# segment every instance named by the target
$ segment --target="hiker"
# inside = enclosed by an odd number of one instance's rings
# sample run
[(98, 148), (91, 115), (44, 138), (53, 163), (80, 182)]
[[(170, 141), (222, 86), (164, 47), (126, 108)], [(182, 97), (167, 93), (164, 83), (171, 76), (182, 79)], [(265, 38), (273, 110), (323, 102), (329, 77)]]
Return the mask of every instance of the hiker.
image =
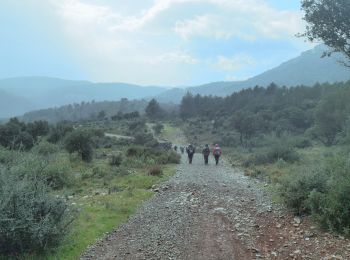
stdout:
[(216, 165), (218, 165), (220, 156), (222, 155), (222, 149), (218, 146), (220, 145), (216, 144), (213, 150), (213, 154), (215, 158)]
[(207, 143), (202, 151), (202, 152), (204, 159), (205, 165), (208, 165), (208, 162), (210, 153), (210, 149), (208, 144)]
[(178, 147), (175, 145), (174, 148), (175, 152), (177, 152)]
[(180, 148), (181, 154), (184, 154), (184, 147), (181, 146)]
[(188, 153), (189, 164), (192, 164), (193, 156), (195, 153), (195, 149), (193, 145), (191, 144), (190, 143), (186, 149), (187, 155)]

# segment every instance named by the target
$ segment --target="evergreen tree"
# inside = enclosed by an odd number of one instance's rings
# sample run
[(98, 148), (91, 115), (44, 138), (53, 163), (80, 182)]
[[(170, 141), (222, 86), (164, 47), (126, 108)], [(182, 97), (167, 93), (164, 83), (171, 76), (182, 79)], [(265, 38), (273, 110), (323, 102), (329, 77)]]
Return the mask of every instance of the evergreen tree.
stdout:
[(162, 108), (160, 106), (158, 102), (154, 99), (152, 99), (148, 104), (145, 110), (147, 116), (151, 119), (160, 119), (164, 116), (164, 112)]

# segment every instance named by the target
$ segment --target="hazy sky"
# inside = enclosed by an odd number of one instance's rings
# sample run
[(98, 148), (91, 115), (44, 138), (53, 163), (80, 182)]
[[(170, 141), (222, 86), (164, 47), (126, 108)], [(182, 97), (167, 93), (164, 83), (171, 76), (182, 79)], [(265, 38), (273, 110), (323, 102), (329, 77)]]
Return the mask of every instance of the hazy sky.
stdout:
[(145, 85), (191, 85), (224, 80), (238, 80), (248, 78), (280, 64), (312, 46), (294, 35), (303, 31), (304, 26), (301, 17), (300, 0), (0, 0), (0, 78), (20, 76), (51, 76), (72, 79), (84, 79), (94, 81), (113, 81), (135, 83)]

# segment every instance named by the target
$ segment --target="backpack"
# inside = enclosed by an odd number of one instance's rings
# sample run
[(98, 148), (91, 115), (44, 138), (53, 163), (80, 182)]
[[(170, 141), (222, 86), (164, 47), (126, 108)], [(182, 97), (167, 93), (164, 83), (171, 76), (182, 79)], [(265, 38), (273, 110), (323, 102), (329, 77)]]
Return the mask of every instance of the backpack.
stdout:
[(190, 146), (192, 147), (188, 147), (187, 151), (189, 154), (193, 154), (194, 152), (194, 147)]
[(214, 153), (214, 155), (219, 156), (221, 155), (221, 152), (220, 148), (215, 148)]
[(209, 155), (210, 153), (210, 149), (208, 148), (204, 148), (203, 153), (205, 155)]

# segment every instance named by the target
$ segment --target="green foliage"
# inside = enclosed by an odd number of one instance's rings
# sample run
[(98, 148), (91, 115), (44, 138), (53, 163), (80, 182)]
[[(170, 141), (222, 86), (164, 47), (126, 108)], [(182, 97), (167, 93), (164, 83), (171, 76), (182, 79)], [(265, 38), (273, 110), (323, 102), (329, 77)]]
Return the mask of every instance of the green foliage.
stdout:
[(64, 200), (57, 198), (50, 194), (50, 191), (38, 175), (36, 178), (24, 174), (25, 178), (11, 170), (0, 169), (0, 252), (7, 254), (17, 254), (25, 252), (41, 251), (58, 246), (68, 232), (70, 222), (72, 221), (72, 216), (69, 212), (68, 206)]
[(168, 151), (165, 151), (161, 154), (158, 156), (157, 161), (160, 164), (179, 164), (181, 161), (181, 156), (179, 154), (172, 150)]
[(73, 128), (71, 124), (67, 122), (59, 122), (61, 123), (57, 123), (55, 126), (51, 127), (50, 132), (48, 137), (48, 141), (52, 143), (57, 143), (63, 139), (67, 134), (73, 131)]
[(148, 104), (145, 110), (146, 114), (149, 118), (154, 120), (155, 119), (160, 119), (164, 117), (165, 112), (160, 106), (158, 102), (154, 99), (152, 99)]
[(311, 140), (305, 137), (294, 137), (291, 143), (292, 143), (293, 146), (297, 148), (302, 149), (307, 148), (312, 146), (312, 144)]
[(43, 170), (41, 176), (42, 174), (42, 177), (48, 185), (54, 189), (59, 189), (66, 188), (70, 187), (73, 183), (72, 170), (68, 159), (62, 156), (55, 156), (57, 157), (51, 159), (48, 164)]
[(136, 133), (134, 137), (135, 137), (134, 143), (137, 145), (140, 145), (148, 147), (155, 147), (158, 145), (158, 141), (155, 139), (151, 133), (147, 133), (143, 131), (144, 132), (140, 132)]
[(153, 127), (153, 131), (154, 129), (155, 134), (160, 135), (164, 128), (164, 125), (160, 123), (155, 124)]
[(59, 147), (56, 145), (48, 142), (44, 140), (42, 141), (34, 147), (33, 151), (40, 155), (47, 156), (49, 156), (55, 154), (59, 151)]
[(119, 153), (111, 155), (109, 159), (109, 163), (111, 166), (115, 166), (119, 167), (122, 163), (124, 159), (123, 156), (123, 154)]
[(101, 178), (103, 178), (107, 176), (108, 174), (108, 169), (105, 168), (107, 167), (98, 166), (94, 166), (92, 169), (92, 177)]
[(250, 158), (250, 160), (244, 164), (249, 165), (249, 162), (250, 162), (256, 165), (274, 163), (281, 159), (285, 161), (286, 162), (291, 162), (291, 163), (295, 162), (299, 160), (299, 156), (298, 154), (294, 149), (294, 148), (287, 144), (281, 143), (276, 143), (278, 144), (273, 144), (269, 147), (261, 149), (261, 150)]
[(326, 190), (322, 191), (317, 190), (310, 193), (308, 202), (310, 206), (312, 215), (320, 224), (324, 228), (334, 231), (350, 235), (350, 207), (349, 203), (350, 195), (350, 162), (348, 158), (348, 154), (337, 154), (327, 159), (325, 167), (323, 171), (328, 177)]
[(28, 123), (26, 129), (27, 127), (27, 130), (32, 136), (35, 140), (39, 137), (42, 136), (46, 136), (49, 132), (49, 125), (47, 121), (35, 121), (32, 123)]
[(143, 147), (139, 146), (132, 146), (128, 148), (126, 152), (126, 156), (129, 157), (134, 157), (143, 155), (145, 153), (145, 149)]
[(308, 199), (311, 192), (319, 191), (322, 192), (326, 191), (327, 176), (320, 171), (320, 169), (305, 169), (283, 177), (281, 181), (280, 193), (286, 204), (289, 207), (297, 214), (310, 213), (310, 208), (308, 203)]
[(152, 148), (147, 148), (139, 146), (133, 146), (129, 148), (128, 148), (126, 152), (126, 157), (128, 158), (127, 163), (135, 166), (136, 164), (140, 166), (147, 164), (149, 165), (153, 165), (157, 163), (160, 164), (176, 164), (180, 163), (181, 159), (181, 156), (174, 151), (172, 150), (167, 150)]
[(155, 165), (157, 166), (153, 166), (148, 172), (148, 175), (153, 176), (161, 176), (163, 175), (163, 171), (161, 167), (159, 165)]
[(66, 138), (65, 142), (65, 146), (66, 150), (70, 153), (76, 152), (80, 155), (82, 160), (86, 162), (90, 162), (92, 159), (93, 152), (92, 143), (92, 133), (89, 131), (82, 129), (77, 129), (69, 134)]
[(246, 146), (247, 146), (247, 141), (255, 134), (258, 129), (259, 125), (259, 117), (248, 111), (237, 111), (232, 118), (232, 125), (236, 131), (240, 134), (240, 141), (241, 145)]
[(104, 120), (106, 117), (106, 112), (103, 110), (99, 112), (97, 117), (99, 121), (100, 120)]
[(282, 178), (280, 186), (280, 193), (286, 204), (298, 214), (310, 213), (315, 220), (319, 223), (322, 228), (333, 231), (345, 234), (350, 236), (350, 208), (349, 204), (350, 196), (350, 163), (347, 153), (332, 153), (323, 159), (324, 165), (311, 165), (301, 170), (287, 175)]
[[(72, 171), (68, 158), (62, 154), (52, 154), (50, 157), (46, 156), (40, 155), (36, 153), (29, 153), (13, 151), (4, 151), (4, 153), (0, 153), (0, 161), (7, 169), (11, 168), (13, 172), (23, 177), (40, 178), (47, 185), (54, 189), (60, 189), (71, 186), (73, 184)], [(1, 155), (3, 155), (3, 160), (1, 160)]]
[(25, 123), (21, 122), (16, 118), (11, 118), (5, 125), (1, 125), (0, 128), (0, 145), (10, 149), (21, 150), (29, 150), (33, 147), (35, 140), (33, 136), (28, 132), (27, 131), (28, 126)]
[(256, 87), (240, 91), (224, 98), (220, 97), (212, 97), (188, 94), (184, 97), (180, 107), (180, 114), (184, 120), (189, 124), (187, 133), (191, 141), (196, 142), (196, 135), (211, 134), (206, 137), (213, 137), (217, 140), (222, 139), (226, 145), (226, 140), (230, 144), (253, 147), (255, 140), (263, 135), (275, 134), (280, 137), (286, 134), (301, 135), (308, 129), (314, 125), (314, 112), (317, 105), (326, 95), (342, 88), (349, 89), (349, 83), (332, 86), (328, 84), (321, 85), (317, 84), (312, 87), (304, 87), (304, 86), (288, 88), (282, 87), (272, 84), (266, 88)]
[(350, 33), (348, 29), (350, 26), (349, 16), (350, 10), (350, 6), (348, 0), (302, 0), (302, 8), (305, 14), (304, 19), (307, 23), (306, 32), (302, 35), (312, 42), (320, 40), (333, 49), (328, 54), (330, 56), (332, 52), (340, 52), (346, 55), (349, 60), (350, 58)]
[[(101, 111), (105, 111), (106, 118), (113, 117), (112, 121), (113, 120), (120, 120), (120, 118), (127, 119), (135, 118), (140, 116), (140, 113), (144, 113), (146, 106), (147, 108), (148, 102), (145, 100), (129, 100), (124, 98), (119, 101), (83, 102), (79, 104), (67, 105), (59, 107), (39, 110), (26, 113), (22, 118), (26, 121), (45, 120), (51, 123), (56, 123), (64, 121), (73, 122), (94, 121), (98, 119), (98, 115)], [(166, 105), (167, 108), (171, 108), (175, 105)], [(118, 113), (122, 115), (119, 119)]]
[(20, 153), (19, 152), (11, 151), (0, 146), (0, 164), (4, 164), (2, 165), (7, 166), (14, 164), (13, 163), (20, 155)]
[(341, 89), (338, 91), (329, 95), (323, 100), (319, 104), (316, 109), (315, 118), (314, 136), (323, 143), (328, 146), (335, 144), (337, 135), (345, 131), (350, 114), (350, 89)]

